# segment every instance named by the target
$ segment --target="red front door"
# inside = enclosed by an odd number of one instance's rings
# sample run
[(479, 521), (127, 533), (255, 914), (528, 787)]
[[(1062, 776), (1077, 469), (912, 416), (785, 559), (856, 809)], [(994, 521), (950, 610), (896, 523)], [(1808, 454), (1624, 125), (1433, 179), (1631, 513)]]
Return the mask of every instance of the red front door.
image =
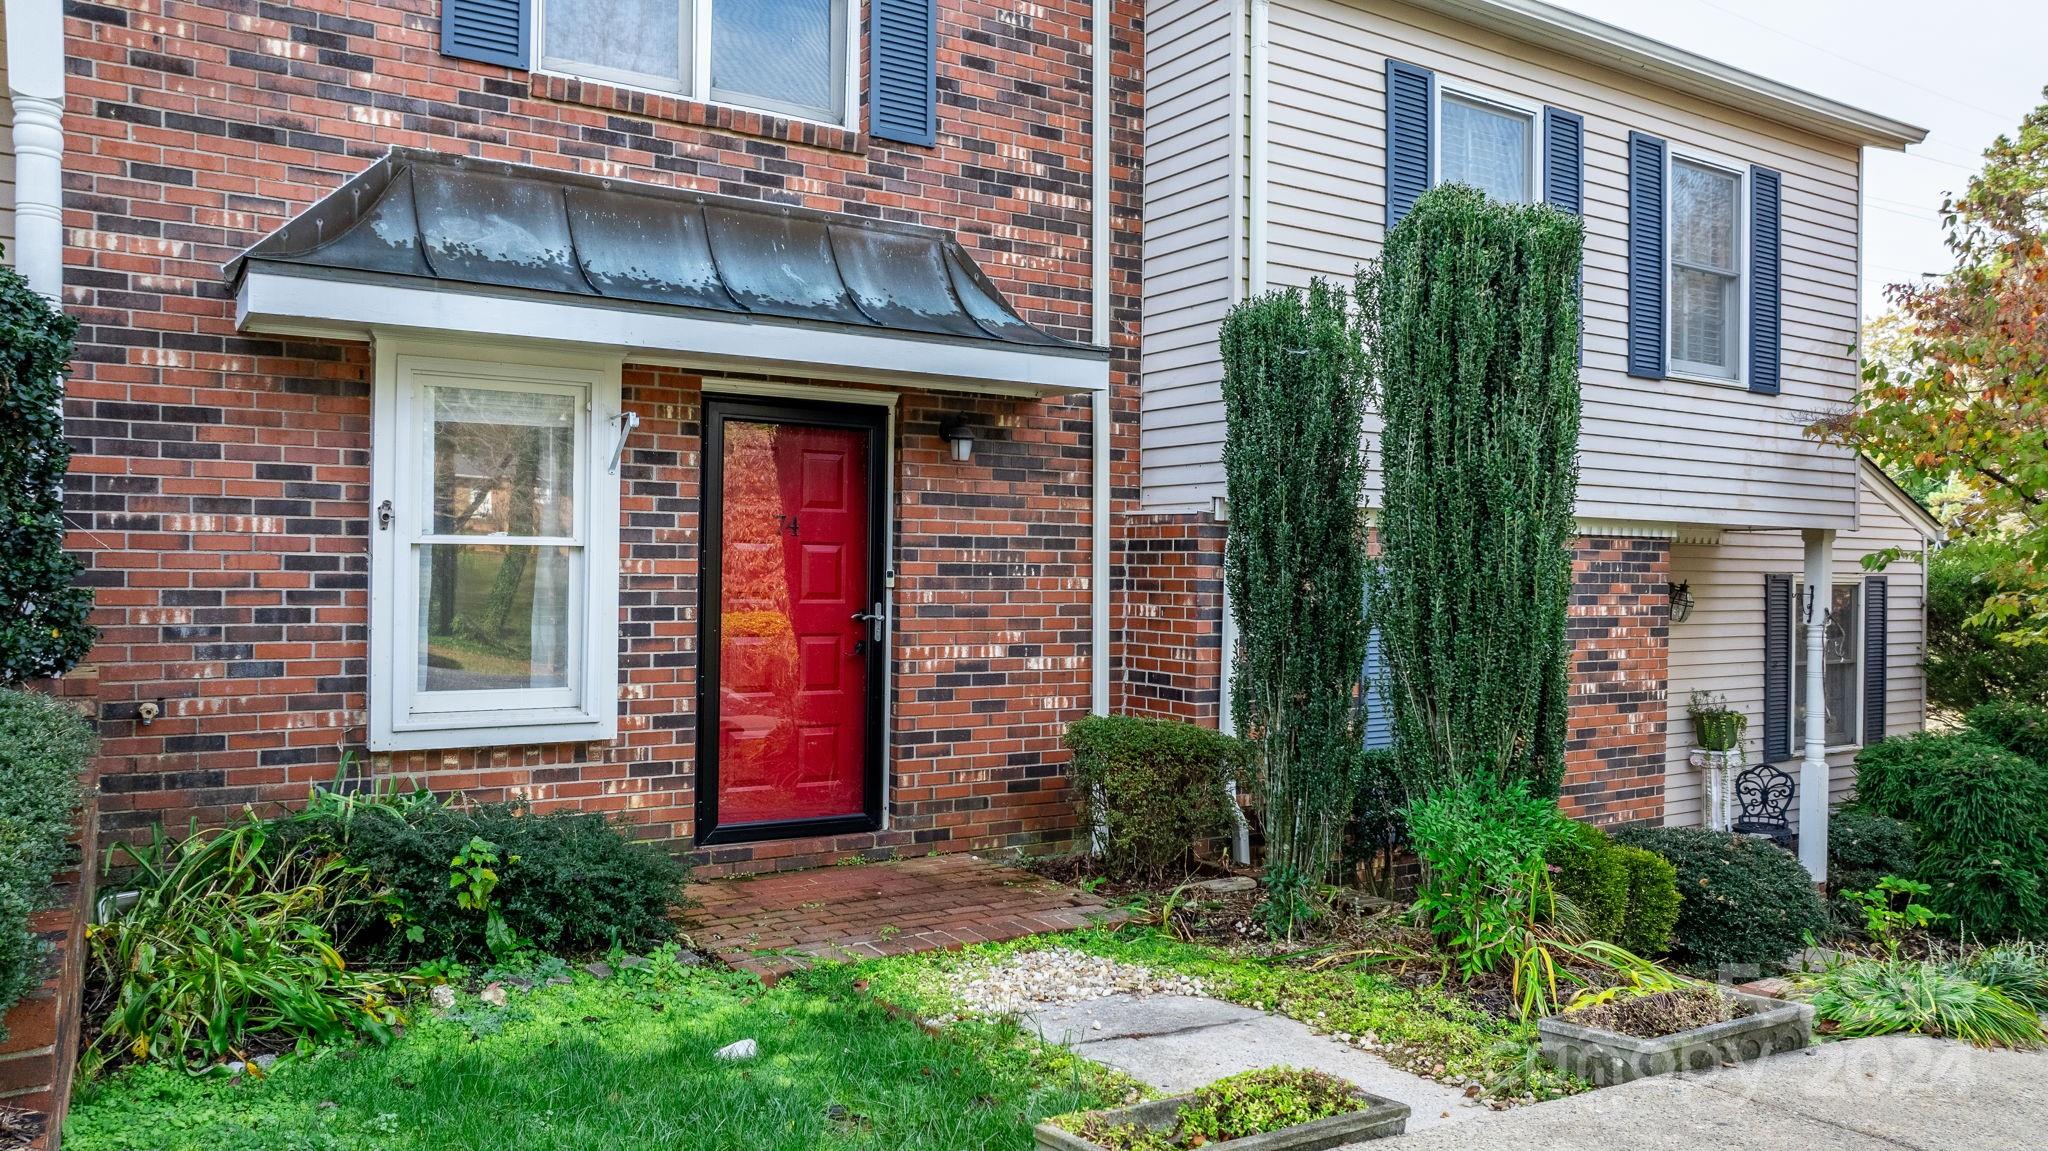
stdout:
[(719, 454), (706, 479), (717, 485), (716, 618), (706, 630), (716, 634), (715, 694), (716, 756), (712, 769), (715, 802), (705, 829), (756, 839), (785, 824), (784, 834), (814, 834), (875, 815), (871, 762), (878, 631), (869, 617), (879, 597), (873, 579), (872, 460), (877, 438), (871, 426), (800, 422), (752, 404), (714, 406), (707, 414), (718, 426), (705, 445)]

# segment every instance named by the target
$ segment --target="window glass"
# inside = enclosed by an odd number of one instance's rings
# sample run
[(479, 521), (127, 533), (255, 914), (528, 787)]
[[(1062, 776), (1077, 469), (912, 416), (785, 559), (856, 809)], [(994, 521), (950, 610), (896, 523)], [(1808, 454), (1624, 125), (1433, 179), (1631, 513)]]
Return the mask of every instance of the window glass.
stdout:
[(1739, 238), (1737, 211), (1741, 179), (1734, 173), (1675, 160), (1671, 178), (1671, 287), (1672, 291), (1671, 358), (1680, 368), (1728, 378), (1736, 377), (1739, 361), (1736, 343), (1739, 329)]
[(436, 386), (431, 389), (430, 486), (423, 489), (430, 535), (573, 537), (576, 401), (568, 394)]
[[(1860, 586), (1857, 582), (1832, 585), (1832, 605), (1826, 625), (1824, 681), (1824, 696), (1826, 711), (1826, 741), (1829, 746), (1843, 746), (1858, 743), (1860, 616)], [(1793, 739), (1795, 748), (1803, 741), (1807, 706), (1806, 659), (1807, 625), (1803, 622), (1795, 629), (1794, 676), (1795, 713)], [(1804, 604), (1803, 586), (1797, 602)]]
[(754, 103), (837, 118), (839, 107), (837, 0), (717, 0), (711, 10), (711, 82), (716, 99)]
[(1527, 202), (1530, 198), (1530, 163), (1533, 126), (1530, 116), (1446, 95), (1441, 102), (1440, 182), (1463, 184), (1479, 188), (1491, 198), (1504, 202)]
[(420, 554), (417, 689), (426, 692), (567, 688), (569, 684), (573, 568), (578, 549), (556, 546), (483, 543), (421, 545)]
[(683, 77), (682, 29), (686, 5), (673, 0), (546, 0), (542, 33), (544, 60), (547, 66), (572, 71), (589, 69), (667, 83), (659, 86), (682, 87)]

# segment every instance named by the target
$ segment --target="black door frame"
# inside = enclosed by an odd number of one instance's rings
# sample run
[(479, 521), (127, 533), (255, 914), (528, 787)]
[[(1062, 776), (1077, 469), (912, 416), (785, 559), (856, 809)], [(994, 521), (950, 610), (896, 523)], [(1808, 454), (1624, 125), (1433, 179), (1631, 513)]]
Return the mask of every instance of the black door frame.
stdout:
[[(699, 653), (696, 771), (696, 845), (714, 845), (874, 831), (881, 828), (885, 756), (884, 703), (887, 661), (890, 644), (888, 593), (885, 580), (889, 533), (887, 469), (890, 465), (887, 409), (878, 406), (791, 399), (705, 397), (700, 468)], [(862, 814), (720, 826), (718, 820), (719, 677), (722, 642), (723, 453), (725, 422), (735, 420), (863, 430), (868, 435), (869, 577), (870, 597), (884, 602), (884, 639), (868, 646), (867, 746), (864, 750), (864, 801)]]

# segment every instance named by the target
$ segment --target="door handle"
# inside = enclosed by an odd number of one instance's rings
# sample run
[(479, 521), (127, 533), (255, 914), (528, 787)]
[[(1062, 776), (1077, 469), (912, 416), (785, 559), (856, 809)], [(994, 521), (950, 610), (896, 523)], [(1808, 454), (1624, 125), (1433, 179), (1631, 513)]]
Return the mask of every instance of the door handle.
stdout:
[(856, 621), (865, 621), (869, 624), (870, 636), (874, 641), (879, 642), (885, 638), (886, 616), (883, 603), (876, 601), (870, 611), (857, 611), (851, 614), (851, 618)]

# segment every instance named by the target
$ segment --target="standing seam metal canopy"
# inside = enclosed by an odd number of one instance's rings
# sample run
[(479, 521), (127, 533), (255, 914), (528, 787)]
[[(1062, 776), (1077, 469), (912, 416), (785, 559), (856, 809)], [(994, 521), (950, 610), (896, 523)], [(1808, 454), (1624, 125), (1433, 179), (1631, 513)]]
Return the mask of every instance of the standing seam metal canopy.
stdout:
[(560, 294), (635, 305), (657, 305), (807, 324), (841, 325), (952, 342), (1021, 346), (1062, 354), (1106, 359), (1107, 352), (1058, 339), (1019, 318), (954, 237), (943, 231), (763, 202), (608, 180), (409, 149), (396, 149), (229, 262), (223, 272), (236, 284), (252, 263)]

